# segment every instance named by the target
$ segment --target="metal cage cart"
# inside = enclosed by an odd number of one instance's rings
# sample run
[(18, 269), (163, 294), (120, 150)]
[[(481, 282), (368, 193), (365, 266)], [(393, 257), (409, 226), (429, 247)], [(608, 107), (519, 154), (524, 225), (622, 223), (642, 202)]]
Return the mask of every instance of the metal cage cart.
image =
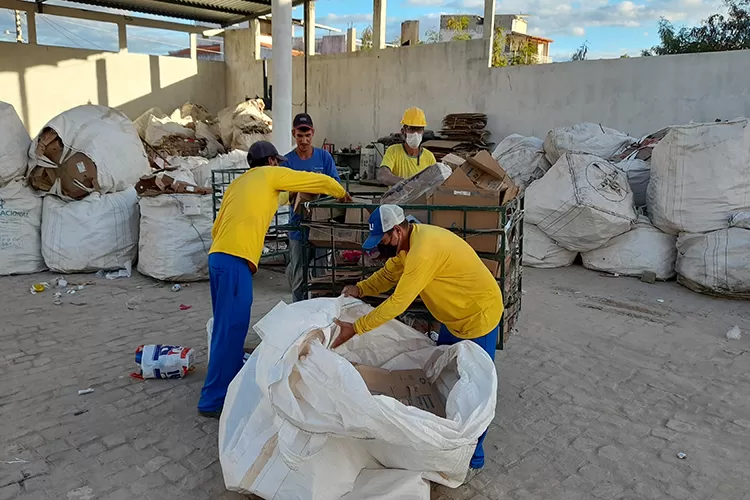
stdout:
[[(498, 336), (498, 349), (502, 349), (514, 329), (521, 310), (522, 290), (522, 273), (524, 194), (522, 193), (503, 206), (412, 205), (401, 205), (407, 217), (411, 216), (420, 222), (446, 227), (459, 235), (476, 249), (492, 248), (496, 251), (476, 251), (497, 280), (503, 295), (505, 309), (500, 326), (502, 334)], [(354, 203), (343, 204), (329, 198), (306, 203), (306, 215), (301, 224), (309, 230), (304, 232), (306, 247), (326, 251), (326, 258), (312, 261), (305, 268), (303, 290), (311, 297), (338, 296), (344, 287), (366, 278), (382, 267), (383, 263), (374, 259), (360, 248), (369, 230), (367, 222), (369, 215), (378, 205), (379, 193), (360, 193), (356, 195)], [(424, 305), (419, 298), (407, 309), (407, 315), (435, 324)], [(373, 306), (386, 299), (388, 295), (365, 298)], [(486, 227), (491, 226), (495, 229), (471, 229), (479, 216), (486, 222), (477, 226)], [(445, 224), (445, 220), (453, 220), (451, 224)], [(490, 224), (485, 221), (497, 221)]]
[[(267, 266), (285, 266), (288, 262), (288, 231), (300, 230), (300, 226), (290, 223), (292, 206), (286, 205), (280, 207), (274, 216), (266, 236), (262, 258), (262, 263)], [(213, 205), (213, 217), (215, 221), (220, 208), (224, 193), (233, 180), (249, 170), (249, 168), (235, 168), (233, 169), (217, 169), (212, 171)], [(347, 190), (349, 186), (349, 179), (351, 175), (351, 169), (338, 167), (338, 173)]]

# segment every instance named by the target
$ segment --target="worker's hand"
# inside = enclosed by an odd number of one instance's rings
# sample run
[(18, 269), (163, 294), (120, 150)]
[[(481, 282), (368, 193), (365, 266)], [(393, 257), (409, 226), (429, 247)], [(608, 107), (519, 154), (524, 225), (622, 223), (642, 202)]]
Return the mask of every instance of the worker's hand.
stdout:
[(337, 201), (344, 203), (350, 203), (353, 201), (351, 195), (347, 192), (344, 197), (341, 198)]
[(331, 347), (333, 349), (335, 349), (348, 341), (355, 336), (354, 324), (345, 322), (335, 319), (335, 323), (339, 326), (340, 332), (338, 336), (333, 343)]
[(359, 289), (356, 285), (348, 285), (343, 288), (342, 295), (346, 297), (350, 297), (359, 298), (361, 297), (361, 293)]

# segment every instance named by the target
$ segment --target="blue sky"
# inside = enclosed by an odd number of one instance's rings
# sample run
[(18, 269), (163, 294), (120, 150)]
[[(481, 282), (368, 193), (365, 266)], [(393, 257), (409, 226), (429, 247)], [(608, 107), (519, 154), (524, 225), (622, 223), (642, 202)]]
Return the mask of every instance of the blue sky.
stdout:
[[(623, 54), (639, 55), (641, 50), (658, 44), (657, 27), (658, 20), (663, 17), (677, 24), (694, 24), (721, 9), (721, 0), (500, 0), (496, 7), (498, 14), (528, 14), (529, 33), (554, 39), (550, 52), (555, 61), (567, 61), (578, 46), (587, 41), (590, 49), (589, 58), (616, 58)], [(387, 40), (393, 40), (400, 32), (400, 23), (405, 20), (419, 19), (422, 32), (438, 28), (440, 15), (462, 13), (482, 15), (484, 0), (388, 0), (387, 15)], [(38, 34), (41, 43), (117, 50), (116, 26), (112, 25), (45, 16), (39, 23)], [(316, 14), (318, 23), (342, 29), (354, 26), (360, 34), (372, 21), (372, 0), (316, 0)], [(131, 52), (162, 53), (187, 46), (187, 35), (132, 27), (128, 34)], [(11, 11), (0, 9), (0, 41), (15, 41), (15, 25)], [(294, 17), (302, 18), (302, 8), (295, 8)], [(327, 33), (322, 30), (318, 30), (318, 37)], [(50, 3), (62, 4), (65, 2), (51, 0)]]

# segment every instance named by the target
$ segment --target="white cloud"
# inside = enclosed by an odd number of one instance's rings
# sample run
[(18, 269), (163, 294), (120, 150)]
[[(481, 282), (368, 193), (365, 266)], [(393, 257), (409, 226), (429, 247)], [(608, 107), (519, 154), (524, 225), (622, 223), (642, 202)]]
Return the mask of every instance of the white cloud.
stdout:
[[(536, 28), (546, 35), (569, 35), (572, 29), (598, 27), (618, 27), (635, 28), (658, 21), (662, 17), (677, 23), (695, 23), (722, 9), (723, 0), (652, 0), (642, 4), (639, 0), (593, 0), (560, 2), (560, 0), (501, 0), (497, 2), (496, 10), (497, 14), (518, 13), (529, 14), (529, 29)], [(454, 0), (445, 3), (445, 7), (453, 12), (460, 12), (482, 15), (484, 0)], [(428, 2), (433, 0), (407, 0)]]
[(585, 29), (582, 27), (575, 27), (571, 29), (573, 35), (576, 36), (581, 37), (585, 35)]

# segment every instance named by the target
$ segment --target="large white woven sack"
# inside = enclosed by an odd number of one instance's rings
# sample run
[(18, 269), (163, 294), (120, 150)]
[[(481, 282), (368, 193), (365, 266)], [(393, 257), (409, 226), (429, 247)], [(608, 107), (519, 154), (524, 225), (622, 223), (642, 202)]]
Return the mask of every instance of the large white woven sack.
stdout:
[(651, 159), (651, 173), (647, 193), (648, 210), (654, 225), (666, 233), (676, 235), (681, 232), (704, 233), (728, 228), (731, 215), (735, 212), (750, 211), (750, 129), (747, 118), (727, 122), (694, 124), (670, 128), (666, 136), (654, 147)]
[(25, 274), (40, 272), (46, 269), (41, 252), (42, 198), (35, 194), (33, 190), (21, 180), (15, 180), (0, 188), (0, 275)]
[(676, 267), (679, 282), (692, 290), (702, 293), (733, 298), (750, 299), (750, 230), (736, 227), (701, 234), (681, 233), (677, 241), (678, 254)]
[(664, 233), (654, 227), (646, 215), (641, 215), (635, 227), (626, 233), (613, 238), (602, 246), (596, 249), (582, 254), (583, 266), (589, 269), (627, 276), (640, 276), (646, 271), (654, 272), (658, 280), (665, 280), (675, 277), (675, 263), (677, 256), (676, 237)]
[(593, 155), (566, 152), (544, 177), (534, 182), (527, 188), (525, 221), (536, 225), (548, 236), (561, 246), (573, 252), (585, 252), (599, 247), (614, 237), (629, 231), (637, 219), (633, 204), (633, 195), (624, 173), (612, 164)]
[(139, 210), (138, 199), (135, 189), (132, 187), (122, 192), (107, 194), (92, 193), (82, 200), (69, 202), (54, 196), (45, 196), (43, 206), (42, 231), (42, 254), (46, 263), (50, 270), (63, 273), (91, 272), (102, 270), (130, 270), (137, 255), (139, 228)]
[(543, 147), (544, 143), (541, 139), (534, 137), (526, 137), (516, 134), (512, 134), (504, 139), (495, 149), (492, 156), (519, 187), (526, 187), (532, 182), (544, 176), (551, 166), (545, 155)]
[(628, 146), (636, 142), (636, 139), (620, 132), (597, 124), (584, 122), (570, 127), (561, 127), (551, 130), (546, 137), (544, 143), (544, 148), (547, 158), (551, 164), (555, 164), (561, 156), (570, 151), (575, 152), (588, 153), (603, 159), (609, 160)]
[(524, 234), (523, 243), (523, 265), (536, 268), (553, 268), (566, 267), (572, 265), (578, 254), (577, 252), (572, 252), (558, 245), (555, 241), (550, 238), (535, 225), (530, 223), (525, 223), (523, 227)]
[[(121, 112), (115, 109), (103, 106), (89, 104), (76, 107), (59, 114), (47, 123), (44, 128), (51, 128), (57, 133), (64, 146), (61, 161), (65, 161), (75, 153), (83, 153), (97, 166), (97, 179), (100, 193), (111, 193), (123, 191), (133, 186), (143, 176), (151, 172), (144, 148), (134, 124)], [(37, 156), (36, 147), (39, 139), (39, 135), (32, 143), (29, 149), (29, 169), (39, 166), (49, 168), (58, 167), (44, 156)], [(53, 194), (62, 194), (53, 187)]]
[(0, 186), (7, 184), (12, 180), (23, 176), (27, 167), (27, 156), (31, 140), (28, 133), (13, 106), (5, 102), (0, 101)]
[[(263, 340), (229, 387), (220, 421), (219, 434), (219, 454), (227, 488), (269, 499), (336, 500), (353, 491), (363, 469), (396, 469), (417, 472), (425, 479), (456, 488), (463, 481), (478, 438), (494, 417), (497, 383), (495, 364), (481, 348), (470, 341), (438, 348), (424, 335), (395, 320), (350, 341), (335, 352), (326, 347), (334, 336), (333, 318), (350, 321), (373, 309), (356, 299), (312, 299), (289, 306), (280, 303), (254, 327)], [(358, 363), (390, 369), (422, 368), (446, 401), (446, 419), (388, 397), (371, 395), (352, 363)], [(382, 498), (355, 495), (349, 498)]]
[(159, 280), (184, 282), (208, 279), (208, 254), (212, 241), (213, 212), (212, 195), (174, 194), (164, 194), (154, 197), (144, 197), (140, 199), (140, 225), (138, 271)]

